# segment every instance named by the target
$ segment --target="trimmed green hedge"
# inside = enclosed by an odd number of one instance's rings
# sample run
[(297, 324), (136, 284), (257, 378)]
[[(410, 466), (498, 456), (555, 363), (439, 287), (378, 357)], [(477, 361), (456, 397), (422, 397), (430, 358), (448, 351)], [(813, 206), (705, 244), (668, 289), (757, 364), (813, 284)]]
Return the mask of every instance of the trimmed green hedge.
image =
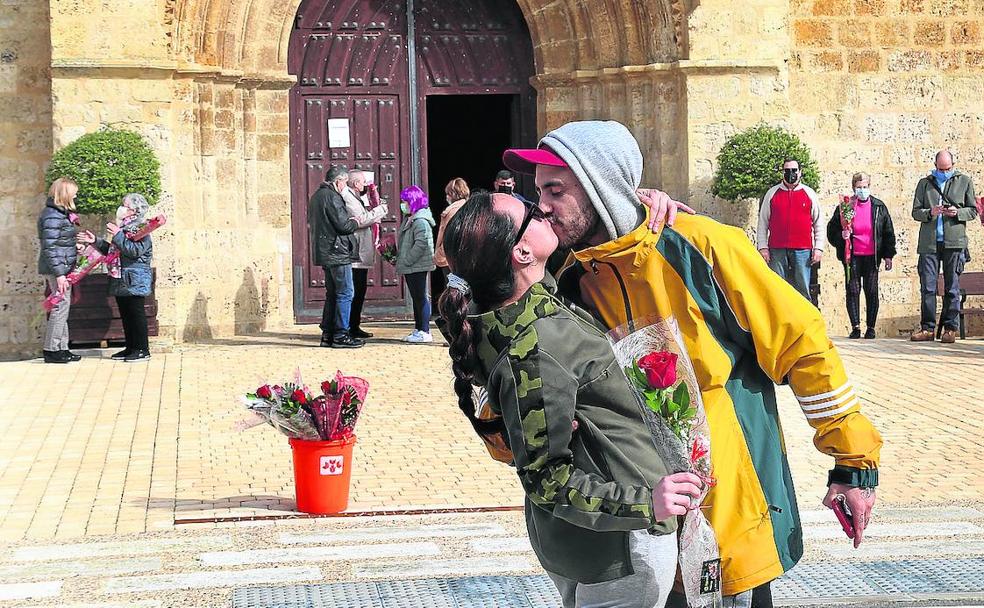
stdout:
[(787, 156), (798, 160), (803, 173), (802, 182), (815, 190), (819, 188), (819, 172), (808, 148), (798, 137), (782, 128), (760, 124), (733, 136), (726, 141), (717, 158), (717, 170), (714, 177), (711, 192), (717, 197), (734, 202), (743, 199), (759, 199), (773, 186), (781, 181), (781, 172), (777, 168)]
[(161, 191), (159, 169), (160, 163), (148, 143), (138, 134), (131, 131), (106, 128), (96, 132), (87, 134), (55, 153), (45, 174), (47, 187), (58, 177), (68, 176), (75, 180), (79, 186), (76, 204), (80, 213), (93, 214), (112, 212), (118, 207), (124, 195), (130, 193), (141, 193), (151, 205), (156, 203)]

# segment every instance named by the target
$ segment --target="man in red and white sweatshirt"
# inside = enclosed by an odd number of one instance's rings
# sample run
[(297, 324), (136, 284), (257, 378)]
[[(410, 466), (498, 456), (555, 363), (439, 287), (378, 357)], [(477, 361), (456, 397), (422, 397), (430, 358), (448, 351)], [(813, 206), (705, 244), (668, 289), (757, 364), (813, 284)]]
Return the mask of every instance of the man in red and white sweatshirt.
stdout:
[(782, 181), (766, 193), (761, 204), (757, 232), (757, 248), (772, 270), (781, 276), (810, 301), (810, 267), (820, 262), (825, 243), (825, 235), (821, 220), (821, 212), (817, 193), (801, 182), (801, 170), (798, 160), (786, 158), (782, 166)]

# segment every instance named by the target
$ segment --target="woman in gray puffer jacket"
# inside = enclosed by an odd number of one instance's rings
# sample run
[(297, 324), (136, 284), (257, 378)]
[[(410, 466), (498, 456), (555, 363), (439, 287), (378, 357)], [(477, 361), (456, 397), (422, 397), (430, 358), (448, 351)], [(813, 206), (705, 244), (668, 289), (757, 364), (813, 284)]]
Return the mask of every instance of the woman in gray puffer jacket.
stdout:
[(132, 193), (124, 196), (122, 204), (117, 211), (117, 223), (106, 224), (111, 237), (110, 241), (97, 238), (87, 231), (81, 238), (82, 242), (89, 242), (106, 255), (113, 248), (119, 249), (120, 253), (118, 264), (110, 267), (109, 293), (115, 297), (121, 316), (125, 338), (125, 349), (112, 355), (112, 359), (121, 359), (127, 362), (141, 361), (150, 359), (147, 321), (145, 311), (145, 298), (150, 295), (152, 287), (152, 240), (149, 234), (137, 240), (129, 238), (141, 229), (150, 206), (143, 195)]
[(77, 182), (63, 176), (52, 183), (46, 203), (38, 218), (37, 227), (39, 242), (38, 272), (45, 278), (52, 293), (61, 293), (62, 297), (58, 304), (51, 310), (47, 322), (43, 344), (43, 355), (45, 363), (63, 364), (72, 361), (78, 361), (81, 357), (69, 351), (68, 319), (71, 302), (71, 286), (66, 276), (75, 268), (77, 256), (76, 242), (77, 232), (75, 209), (75, 201), (78, 191)]
[(415, 329), (402, 340), (411, 343), (428, 343), (433, 341), (429, 328), (431, 309), (430, 297), (427, 293), (427, 279), (430, 272), (435, 270), (433, 232), (435, 221), (429, 208), (427, 195), (415, 184), (401, 191), (401, 210), (405, 219), (399, 230), (396, 272), (404, 277), (413, 305)]

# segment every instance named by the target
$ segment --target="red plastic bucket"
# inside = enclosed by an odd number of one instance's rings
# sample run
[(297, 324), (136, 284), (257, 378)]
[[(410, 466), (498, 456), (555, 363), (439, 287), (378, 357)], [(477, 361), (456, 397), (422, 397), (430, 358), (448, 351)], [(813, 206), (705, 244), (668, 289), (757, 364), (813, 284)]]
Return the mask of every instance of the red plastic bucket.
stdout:
[(309, 441), (292, 438), (288, 440), (292, 449), (294, 470), (296, 505), (300, 512), (315, 514), (332, 514), (344, 511), (348, 505), (353, 449), (357, 438), (353, 436), (345, 440), (329, 441)]

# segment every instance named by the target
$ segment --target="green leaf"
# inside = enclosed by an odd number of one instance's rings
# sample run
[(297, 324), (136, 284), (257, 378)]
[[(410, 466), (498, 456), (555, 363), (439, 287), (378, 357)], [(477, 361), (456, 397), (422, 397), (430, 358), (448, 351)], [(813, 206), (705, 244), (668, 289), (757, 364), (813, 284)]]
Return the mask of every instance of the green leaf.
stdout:
[(711, 191), (717, 197), (734, 202), (744, 199), (760, 199), (768, 189), (780, 181), (781, 176), (775, 167), (788, 157), (799, 160), (803, 175), (802, 181), (815, 190), (819, 188), (819, 170), (806, 145), (794, 134), (782, 128), (761, 123), (733, 136), (724, 143), (716, 160), (716, 169), (712, 184)]
[(686, 382), (680, 382), (674, 391), (673, 396), (673, 400), (676, 401), (685, 411), (689, 406), (691, 401), (690, 396), (689, 388)]

